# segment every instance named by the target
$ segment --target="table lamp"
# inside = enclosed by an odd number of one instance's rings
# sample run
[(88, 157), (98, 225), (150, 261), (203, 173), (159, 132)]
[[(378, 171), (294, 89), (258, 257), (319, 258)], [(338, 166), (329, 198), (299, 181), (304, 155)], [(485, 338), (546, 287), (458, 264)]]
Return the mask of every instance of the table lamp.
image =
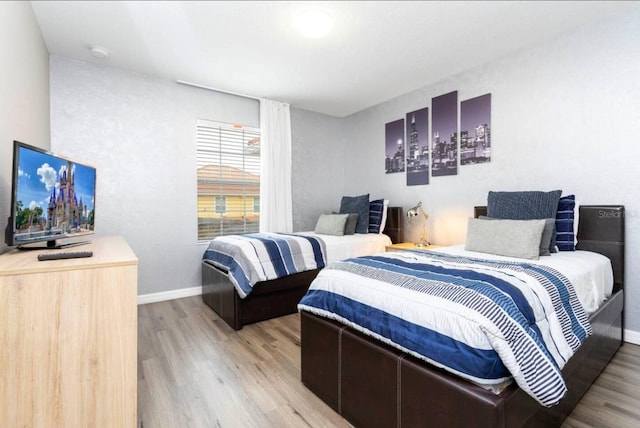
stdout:
[(419, 202), (415, 207), (411, 208), (407, 211), (407, 218), (411, 219), (420, 215), (424, 216), (424, 225), (423, 223), (420, 239), (415, 245), (419, 247), (424, 247), (430, 245), (427, 239), (427, 221), (429, 217), (422, 207), (422, 202)]

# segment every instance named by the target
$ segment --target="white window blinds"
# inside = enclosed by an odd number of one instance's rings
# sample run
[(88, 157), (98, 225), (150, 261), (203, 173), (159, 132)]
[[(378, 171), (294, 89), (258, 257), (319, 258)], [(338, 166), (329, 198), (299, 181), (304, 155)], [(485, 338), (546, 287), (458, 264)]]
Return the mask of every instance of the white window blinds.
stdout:
[(197, 210), (198, 220), (198, 240), (210, 240), (217, 236), (259, 232), (260, 184), (260, 171), (261, 167), (260, 150), (260, 130), (240, 125), (235, 125), (199, 119), (197, 123), (197, 156), (198, 206)]

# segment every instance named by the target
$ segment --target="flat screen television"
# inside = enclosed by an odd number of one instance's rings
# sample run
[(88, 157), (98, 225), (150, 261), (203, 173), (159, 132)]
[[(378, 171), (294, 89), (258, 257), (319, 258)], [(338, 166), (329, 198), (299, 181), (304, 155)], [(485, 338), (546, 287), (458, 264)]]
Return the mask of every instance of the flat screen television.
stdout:
[[(63, 157), (24, 143), (14, 141), (13, 154), (12, 195), (10, 216), (8, 222), (5, 239), (7, 245), (25, 249), (59, 248), (86, 243), (87, 242), (58, 242), (61, 240), (72, 241), (67, 239), (94, 233), (95, 208), (96, 169), (91, 166)], [(39, 242), (46, 242), (46, 246), (30, 245)]]

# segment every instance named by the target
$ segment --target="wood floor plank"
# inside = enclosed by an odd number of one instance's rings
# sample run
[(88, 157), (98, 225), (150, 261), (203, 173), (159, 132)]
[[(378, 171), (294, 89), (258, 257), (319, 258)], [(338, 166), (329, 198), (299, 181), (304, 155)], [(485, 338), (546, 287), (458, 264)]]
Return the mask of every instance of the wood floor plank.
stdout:
[[(300, 318), (295, 314), (246, 326), (240, 331), (231, 330), (198, 296), (138, 306), (138, 419), (143, 428), (278, 427), (348, 427), (352, 426), (308, 390), (300, 381)], [(625, 344), (587, 393), (563, 425), (564, 428), (640, 427), (640, 346)]]

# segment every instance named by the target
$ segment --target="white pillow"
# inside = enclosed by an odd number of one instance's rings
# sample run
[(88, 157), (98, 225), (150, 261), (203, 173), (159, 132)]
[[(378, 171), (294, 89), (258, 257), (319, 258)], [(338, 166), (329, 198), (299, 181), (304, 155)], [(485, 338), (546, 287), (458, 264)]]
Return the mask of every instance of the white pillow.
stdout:
[(579, 219), (579, 208), (580, 206), (577, 200), (575, 201), (574, 214), (574, 245), (577, 245), (578, 241), (577, 239), (578, 235)]
[(465, 250), (526, 259), (537, 260), (539, 256), (539, 248), (546, 220), (503, 220), (494, 219), (490, 220), (470, 218), (468, 222), (467, 236)]
[(384, 199), (383, 204), (383, 209), (381, 223), (379, 230), (379, 233), (382, 234), (384, 230), (386, 224), (387, 214), (388, 204), (389, 206), (389, 200)]

